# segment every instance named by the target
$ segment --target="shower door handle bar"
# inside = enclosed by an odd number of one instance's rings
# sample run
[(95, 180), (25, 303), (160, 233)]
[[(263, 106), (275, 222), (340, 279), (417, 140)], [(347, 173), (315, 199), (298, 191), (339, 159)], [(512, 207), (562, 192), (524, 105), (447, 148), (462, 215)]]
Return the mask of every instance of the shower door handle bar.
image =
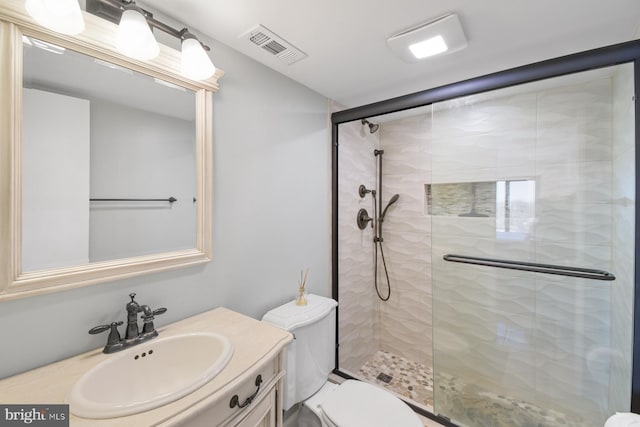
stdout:
[(447, 254), (442, 257), (445, 261), (462, 263), (517, 270), (532, 272), (558, 275), (608, 281), (615, 280), (615, 275), (606, 271), (593, 269), (545, 264), (485, 258), (474, 257), (451, 254)]
[[(116, 202), (139, 201), (149, 201), (166, 202), (173, 203), (177, 201), (177, 199), (173, 197), (170, 197), (166, 199), (160, 199), (146, 198), (148, 199), (140, 198), (139, 199), (133, 198), (113, 198), (109, 199), (107, 198), (91, 198), (90, 201)], [(195, 197), (194, 200), (195, 203)]]

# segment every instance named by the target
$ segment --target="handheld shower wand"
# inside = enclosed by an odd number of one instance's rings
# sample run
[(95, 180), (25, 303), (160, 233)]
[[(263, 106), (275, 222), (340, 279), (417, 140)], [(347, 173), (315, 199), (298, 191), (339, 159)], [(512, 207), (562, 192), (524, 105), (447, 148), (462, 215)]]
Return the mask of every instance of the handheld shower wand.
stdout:
[(383, 222), (385, 216), (387, 211), (391, 205), (393, 205), (399, 198), (399, 194), (394, 194), (389, 201), (380, 216), (379, 222)]

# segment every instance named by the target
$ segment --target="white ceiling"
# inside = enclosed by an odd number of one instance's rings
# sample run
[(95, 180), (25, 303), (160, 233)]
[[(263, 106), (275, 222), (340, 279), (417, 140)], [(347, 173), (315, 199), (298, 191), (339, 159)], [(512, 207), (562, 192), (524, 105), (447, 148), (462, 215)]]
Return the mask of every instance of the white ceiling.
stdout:
[[(229, 46), (316, 91), (349, 107), (357, 106), (550, 58), (625, 41), (635, 38), (640, 20), (640, 0), (342, 0), (183, 0), (179, 1), (145, 0), (151, 11), (157, 10), (182, 22), (188, 26)], [(468, 40), (468, 47), (462, 51), (410, 64), (398, 59), (386, 45), (386, 39), (402, 30), (451, 12), (458, 14)], [(280, 62), (275, 57), (239, 36), (260, 23), (310, 56), (290, 66)], [(224, 64), (216, 62), (214, 44), (213, 61), (224, 70)]]

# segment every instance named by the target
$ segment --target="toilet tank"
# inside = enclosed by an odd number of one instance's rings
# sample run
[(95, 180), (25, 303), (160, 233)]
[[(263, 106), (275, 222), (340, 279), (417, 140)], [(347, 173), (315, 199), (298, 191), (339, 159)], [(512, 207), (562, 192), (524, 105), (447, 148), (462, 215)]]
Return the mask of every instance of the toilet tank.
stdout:
[(299, 306), (293, 301), (273, 309), (266, 313), (262, 320), (288, 331), (294, 335), (294, 339), (288, 346), (285, 356), (286, 375), (285, 380), (286, 385), (283, 396), (285, 410), (289, 409), (296, 403), (303, 401), (318, 391), (327, 380), (335, 365), (336, 320), (335, 311), (338, 304), (335, 300), (317, 295), (309, 294), (307, 306)]

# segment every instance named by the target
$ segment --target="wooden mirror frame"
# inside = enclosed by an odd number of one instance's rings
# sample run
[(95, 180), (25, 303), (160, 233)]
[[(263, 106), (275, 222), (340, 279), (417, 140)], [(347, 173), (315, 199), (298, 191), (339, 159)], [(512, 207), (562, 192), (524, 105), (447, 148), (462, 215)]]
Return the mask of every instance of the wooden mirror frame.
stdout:
[[(218, 69), (210, 79), (203, 81), (190, 80), (180, 74), (180, 52), (161, 44), (159, 57), (149, 61), (138, 61), (125, 56), (116, 50), (116, 35), (117, 25), (83, 11), (85, 29), (80, 35), (72, 36), (57, 33), (40, 26), (26, 12), (23, 0), (3, 0), (0, 4), (0, 301), (71, 289), (77, 287), (207, 262), (211, 260), (212, 240), (212, 94), (218, 90), (218, 79), (225, 73)], [(193, 90), (196, 98), (196, 144), (195, 148), (196, 168), (196, 248), (148, 255), (24, 273), (21, 268), (22, 248), (21, 170), (22, 140), (23, 34), (51, 43)]]

